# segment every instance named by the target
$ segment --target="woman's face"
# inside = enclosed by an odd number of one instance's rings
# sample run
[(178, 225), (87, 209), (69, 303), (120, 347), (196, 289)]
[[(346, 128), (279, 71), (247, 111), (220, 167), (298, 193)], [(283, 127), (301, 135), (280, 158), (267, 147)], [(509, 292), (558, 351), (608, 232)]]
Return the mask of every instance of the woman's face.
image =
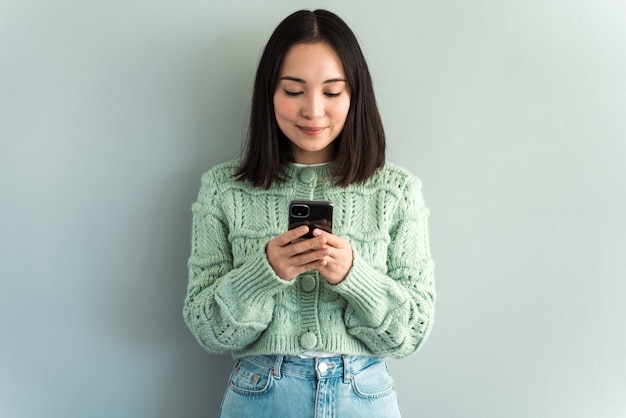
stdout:
[(332, 144), (344, 127), (350, 105), (350, 92), (340, 58), (326, 42), (311, 43), (297, 44), (289, 49), (284, 58), (279, 74), (277, 86), (274, 95), (275, 116), (279, 127), (289, 140), (293, 157), (297, 163), (313, 164), (331, 161), (334, 157)]

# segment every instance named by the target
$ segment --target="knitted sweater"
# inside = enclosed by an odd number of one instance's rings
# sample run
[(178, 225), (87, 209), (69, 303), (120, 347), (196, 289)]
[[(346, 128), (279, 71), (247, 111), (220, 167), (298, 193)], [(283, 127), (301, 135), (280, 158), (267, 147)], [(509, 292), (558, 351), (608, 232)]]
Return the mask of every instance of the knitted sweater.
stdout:
[[(189, 261), (189, 280), (183, 318), (203, 348), (214, 353), (230, 352), (235, 359), (248, 355), (261, 354), (297, 355), (312, 350), (354, 355), (405, 357), (416, 351), (428, 334), (433, 322), (435, 292), (433, 270), (427, 231), (428, 211), (423, 202), (420, 181), (406, 171), (388, 163), (365, 183), (344, 187), (334, 186), (330, 179), (330, 165), (314, 167), (288, 166), (290, 181), (274, 184), (269, 191), (232, 178), (239, 161), (233, 161), (215, 167), (203, 175), (198, 200), (193, 206), (192, 252)], [(334, 204), (333, 233), (348, 240), (353, 250), (353, 264), (346, 278), (338, 285), (331, 285), (314, 270), (287, 281), (279, 279), (266, 258), (265, 247), (268, 241), (287, 230), (288, 204), (292, 199), (325, 199)]]

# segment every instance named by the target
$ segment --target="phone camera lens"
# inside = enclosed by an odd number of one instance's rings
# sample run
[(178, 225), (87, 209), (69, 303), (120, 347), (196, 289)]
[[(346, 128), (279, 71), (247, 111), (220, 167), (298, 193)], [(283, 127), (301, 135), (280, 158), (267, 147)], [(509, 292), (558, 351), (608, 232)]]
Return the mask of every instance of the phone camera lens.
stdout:
[(306, 205), (294, 205), (291, 210), (293, 216), (296, 217), (307, 217), (309, 214), (309, 207)]

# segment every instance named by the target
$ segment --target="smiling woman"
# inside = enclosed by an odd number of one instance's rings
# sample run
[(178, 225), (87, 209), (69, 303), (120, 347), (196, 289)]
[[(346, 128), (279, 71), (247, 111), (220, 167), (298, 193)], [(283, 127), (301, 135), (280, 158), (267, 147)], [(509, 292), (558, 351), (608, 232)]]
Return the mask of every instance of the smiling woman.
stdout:
[(332, 161), (334, 155), (333, 142), (343, 130), (350, 106), (350, 92), (346, 81), (342, 63), (335, 51), (325, 42), (295, 44), (287, 53), (281, 66), (279, 82), (274, 95), (274, 103), (276, 120), (280, 129), (290, 141), (290, 149), (295, 163), (314, 164)]
[[(341, 92), (340, 80), (344, 82), (344, 92), (337, 97), (345, 100), (345, 94), (349, 96), (349, 107), (343, 128), (328, 150), (333, 159), (331, 170), (333, 181), (342, 186), (363, 182), (385, 163), (385, 135), (374, 93), (367, 63), (355, 35), (345, 23), (334, 14), (324, 11), (300, 11), (290, 16), (279, 25), (269, 39), (258, 66), (252, 97), (252, 104), (246, 149), (236, 173), (238, 179), (250, 181), (253, 185), (268, 188), (275, 182), (280, 182), (289, 177), (285, 169), (294, 161), (291, 140), (276, 122), (275, 97), (281, 90), (281, 83), (289, 81), (293, 82), (283, 93), (288, 96), (293, 92), (293, 97), (305, 96), (308, 91), (308, 83), (325, 81), (325, 98)], [(310, 81), (304, 78), (312, 75), (288, 73), (287, 58), (302, 70), (307, 70), (293, 59), (296, 54), (314, 64), (314, 68), (324, 71), (328, 76), (315, 73)], [(334, 66), (335, 71), (318, 65), (311, 57), (302, 57), (304, 51), (309, 49), (325, 62)], [(303, 127), (321, 128), (307, 121)]]
[[(286, 18), (277, 28), (265, 48), (256, 74), (247, 144), (243, 159), (219, 165), (204, 174), (197, 202), (193, 205), (194, 219), (188, 291), (184, 310), (185, 320), (201, 345), (211, 353), (231, 352), (236, 361), (219, 416), (268, 418), (326, 416), (396, 418), (400, 416), (395, 386), (383, 357), (406, 357), (422, 346), (432, 326), (435, 292), (427, 229), (428, 211), (424, 205), (419, 180), (403, 169), (385, 162), (385, 138), (367, 66), (354, 34), (340, 18), (327, 11), (300, 11)], [(287, 231), (288, 207), (295, 200), (325, 200), (333, 203), (333, 231), (305, 225)]]

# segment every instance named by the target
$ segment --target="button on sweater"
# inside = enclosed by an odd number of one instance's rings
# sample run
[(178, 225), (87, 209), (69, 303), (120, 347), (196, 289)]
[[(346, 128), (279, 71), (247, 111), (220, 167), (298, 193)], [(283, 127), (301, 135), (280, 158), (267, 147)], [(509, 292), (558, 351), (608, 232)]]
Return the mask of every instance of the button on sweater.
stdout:
[[(435, 295), (433, 263), (430, 252), (427, 227), (428, 211), (422, 198), (420, 181), (405, 170), (388, 163), (364, 183), (341, 187), (333, 185), (330, 173), (331, 165), (313, 167), (287, 166), (288, 181), (274, 184), (267, 190), (233, 178), (240, 161), (232, 161), (215, 167), (203, 175), (198, 199), (193, 205), (192, 253), (189, 259), (189, 281), (183, 314), (188, 327), (203, 347), (213, 353), (231, 352), (234, 358), (259, 354), (297, 355), (312, 350), (354, 355), (405, 357), (413, 353), (424, 341), (432, 327)], [(265, 252), (267, 242), (287, 229), (289, 201), (296, 199), (321, 199), (331, 201), (334, 206), (333, 233), (346, 239), (353, 249), (353, 264), (346, 278), (338, 285), (331, 285), (316, 271), (307, 272), (290, 281), (280, 279), (269, 264)]]

